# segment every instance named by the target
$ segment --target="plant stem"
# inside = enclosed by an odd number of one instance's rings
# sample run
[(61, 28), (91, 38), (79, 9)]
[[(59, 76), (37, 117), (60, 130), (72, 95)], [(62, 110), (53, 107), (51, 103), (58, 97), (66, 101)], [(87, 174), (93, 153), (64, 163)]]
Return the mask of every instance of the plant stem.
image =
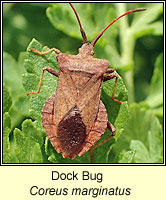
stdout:
[[(129, 104), (130, 104), (135, 101), (134, 88), (134, 73), (133, 69), (134, 65), (134, 58), (133, 60), (134, 54), (135, 40), (133, 36), (130, 28), (128, 24), (128, 22), (127, 15), (126, 17), (119, 21), (120, 27), (119, 25), (120, 31), (120, 37), (121, 59), (123, 60), (121, 60), (123, 64), (125, 69), (127, 69), (127, 71), (123, 72), (122, 76), (123, 76), (124, 81), (128, 90), (128, 100)], [(120, 15), (126, 12), (126, 4), (124, 3), (119, 3), (114, 5), (116, 5), (118, 15)]]

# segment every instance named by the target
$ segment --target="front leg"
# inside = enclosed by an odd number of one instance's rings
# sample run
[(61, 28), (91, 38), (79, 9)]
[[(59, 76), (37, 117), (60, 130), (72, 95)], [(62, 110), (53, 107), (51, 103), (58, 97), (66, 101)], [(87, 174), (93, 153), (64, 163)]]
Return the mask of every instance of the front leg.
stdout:
[(116, 102), (121, 104), (123, 102), (121, 101), (120, 101), (114, 98), (114, 96), (117, 84), (118, 79), (118, 75), (112, 72), (114, 72), (114, 69), (108, 69), (106, 72), (106, 74), (109, 74), (106, 76), (104, 76), (103, 81), (104, 82), (111, 79), (116, 78), (114, 88), (112, 95), (112, 100)]
[(43, 56), (53, 51), (57, 54), (60, 54), (61, 53), (59, 49), (53, 48), (49, 49), (48, 51), (42, 52), (39, 51), (33, 48), (30, 48), (29, 51), (31, 51), (35, 52), (35, 53), (40, 55)]

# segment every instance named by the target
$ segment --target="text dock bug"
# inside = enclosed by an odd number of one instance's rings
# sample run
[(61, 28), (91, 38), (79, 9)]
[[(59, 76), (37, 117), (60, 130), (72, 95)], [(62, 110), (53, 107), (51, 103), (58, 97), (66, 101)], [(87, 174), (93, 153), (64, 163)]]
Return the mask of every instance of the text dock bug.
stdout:
[[(57, 54), (57, 60), (59, 67), (59, 72), (49, 67), (43, 68), (37, 92), (32, 91), (26, 94), (38, 94), (40, 91), (43, 75), (45, 70), (58, 77), (58, 82), (56, 92), (46, 102), (42, 111), (42, 124), (51, 143), (57, 152), (62, 154), (64, 158), (69, 158), (74, 159), (76, 155), (81, 156), (90, 150), (90, 158), (92, 163), (92, 152), (95, 148), (109, 140), (113, 136), (115, 135), (115, 129), (108, 119), (106, 108), (100, 99), (101, 93), (102, 82), (115, 78), (115, 83), (112, 95), (112, 100), (118, 103), (122, 103), (122, 102), (114, 98), (115, 91), (118, 79), (117, 73), (114, 73), (114, 69), (108, 69), (110, 63), (106, 60), (102, 59), (93, 58), (95, 44), (105, 31), (116, 21), (129, 13), (146, 10), (143, 8), (133, 10), (130, 10), (114, 20), (94, 38), (90, 44), (87, 41), (86, 35), (83, 29), (76, 11), (71, 3), (69, 3), (75, 14), (79, 24), (83, 40), (83, 44), (79, 49), (79, 53), (76, 55), (72, 55), (66, 54), (55, 48), (49, 50), (44, 52), (40, 52), (36, 49), (30, 48), (30, 51), (43, 56), (53, 51)], [(110, 130), (112, 134), (107, 138), (101, 142), (95, 145), (104, 133), (107, 127)]]

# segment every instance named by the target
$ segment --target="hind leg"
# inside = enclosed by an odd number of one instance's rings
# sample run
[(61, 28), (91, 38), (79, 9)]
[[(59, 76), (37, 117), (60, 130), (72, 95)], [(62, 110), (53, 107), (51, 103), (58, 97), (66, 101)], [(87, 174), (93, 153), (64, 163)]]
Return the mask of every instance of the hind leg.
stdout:
[(92, 154), (93, 150), (97, 148), (99, 146), (110, 140), (114, 135), (115, 137), (115, 129), (113, 125), (108, 121), (107, 122), (107, 128), (111, 131), (112, 135), (111, 135), (107, 138), (99, 143), (93, 146), (90, 150), (90, 159), (92, 164), (93, 162), (92, 156), (93, 158)]

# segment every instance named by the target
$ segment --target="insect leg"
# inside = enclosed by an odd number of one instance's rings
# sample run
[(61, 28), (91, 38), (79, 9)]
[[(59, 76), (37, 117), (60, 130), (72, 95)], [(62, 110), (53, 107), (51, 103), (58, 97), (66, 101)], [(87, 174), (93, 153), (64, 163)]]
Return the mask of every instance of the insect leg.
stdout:
[(107, 138), (99, 143), (93, 146), (90, 150), (90, 157), (91, 163), (93, 163), (92, 154), (93, 150), (97, 148), (99, 146), (110, 140), (114, 135), (115, 137), (115, 129), (113, 125), (108, 121), (107, 124), (107, 128), (111, 131), (112, 135), (111, 135)]
[(52, 48), (47, 51), (43, 52), (41, 52), (35, 49), (31, 48), (29, 50), (34, 52), (42, 56), (43, 56), (49, 53), (50, 52), (54, 51), (56, 54), (59, 54), (60, 52), (61, 51), (55, 48)]
[(117, 84), (118, 79), (118, 75), (114, 73), (113, 74), (114, 70), (112, 69), (108, 69), (106, 73), (110, 74), (106, 76), (105, 75), (103, 81), (106, 81), (111, 79), (116, 78), (114, 88), (112, 95), (112, 100), (116, 102), (121, 104), (123, 102), (121, 101), (120, 101), (114, 98), (114, 96)]
[(36, 94), (40, 93), (40, 90), (43, 77), (44, 73), (45, 70), (54, 75), (58, 77), (59, 73), (60, 72), (58, 72), (53, 69), (49, 67), (46, 67), (42, 69), (42, 72), (40, 80), (38, 87), (38, 90), (36, 92), (34, 91), (27, 93), (27, 95), (32, 94)]

